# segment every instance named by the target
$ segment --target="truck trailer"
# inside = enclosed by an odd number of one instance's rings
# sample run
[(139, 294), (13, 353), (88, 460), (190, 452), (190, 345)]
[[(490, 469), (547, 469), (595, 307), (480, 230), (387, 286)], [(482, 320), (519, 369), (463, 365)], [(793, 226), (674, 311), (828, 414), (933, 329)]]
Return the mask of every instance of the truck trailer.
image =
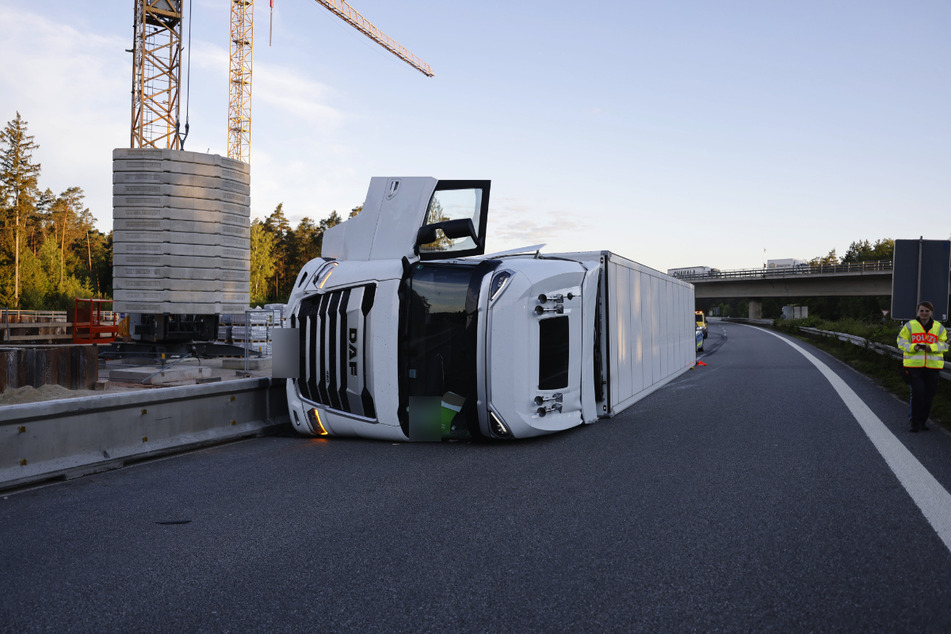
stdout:
[(667, 270), (667, 275), (680, 278), (705, 277), (715, 276), (719, 274), (719, 270), (715, 268), (704, 266), (692, 267), (672, 268)]
[(292, 424), (302, 434), (354, 436), (399, 441), (433, 441), (479, 437), (497, 439), (523, 438), (555, 432), (615, 415), (695, 365), (694, 286), (610, 252), (542, 253), (542, 244), (489, 255), (484, 254), (490, 182), (409, 178), (373, 178), (361, 213), (324, 233), (322, 256), (312, 260), (300, 271), (286, 309), (290, 326), (275, 334), (274, 375), (287, 377), (286, 389)]
[(806, 260), (794, 258), (784, 258), (780, 259), (771, 259), (767, 261), (766, 269), (775, 270), (803, 269), (809, 266), (809, 264)]

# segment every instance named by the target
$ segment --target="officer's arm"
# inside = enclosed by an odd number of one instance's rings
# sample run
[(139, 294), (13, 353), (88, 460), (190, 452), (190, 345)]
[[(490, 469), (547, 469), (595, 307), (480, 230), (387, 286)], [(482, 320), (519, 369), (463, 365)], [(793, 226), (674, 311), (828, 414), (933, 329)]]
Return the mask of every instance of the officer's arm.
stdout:
[(902, 350), (909, 353), (914, 352), (914, 347), (911, 343), (910, 338), (910, 331), (906, 323), (902, 328), (897, 338), (897, 346)]
[(947, 329), (942, 326), (939, 336), (938, 340), (932, 347), (932, 351), (938, 353), (942, 353), (946, 352), (949, 348), (947, 333)]

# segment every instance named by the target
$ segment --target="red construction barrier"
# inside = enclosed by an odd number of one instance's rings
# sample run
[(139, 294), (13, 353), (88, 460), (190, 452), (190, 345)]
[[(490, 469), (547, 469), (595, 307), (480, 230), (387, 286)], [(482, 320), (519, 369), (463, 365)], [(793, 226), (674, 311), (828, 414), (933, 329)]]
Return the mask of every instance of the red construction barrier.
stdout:
[(115, 340), (118, 329), (115, 313), (108, 311), (109, 317), (103, 317), (103, 305), (112, 303), (112, 299), (87, 299), (75, 298), (73, 332), (73, 343), (78, 344), (103, 343), (110, 343)]

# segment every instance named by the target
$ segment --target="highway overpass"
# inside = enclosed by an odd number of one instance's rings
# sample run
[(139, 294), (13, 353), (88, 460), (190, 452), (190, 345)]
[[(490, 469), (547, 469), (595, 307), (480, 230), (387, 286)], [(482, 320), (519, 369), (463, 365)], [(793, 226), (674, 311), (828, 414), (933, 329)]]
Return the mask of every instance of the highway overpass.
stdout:
[(787, 298), (831, 296), (837, 297), (854, 296), (890, 296), (892, 292), (892, 261), (876, 261), (831, 265), (808, 265), (799, 267), (726, 271), (714, 270), (704, 275), (692, 274), (677, 276), (695, 285), (696, 300), (743, 298), (749, 300), (749, 317), (756, 319), (762, 316), (762, 298), (781, 297)]
[(832, 265), (820, 265), (778, 269), (761, 269), (730, 271), (715, 271), (711, 274), (678, 276), (695, 285), (697, 299), (832, 296), (874, 296), (891, 294), (892, 261), (879, 261)]

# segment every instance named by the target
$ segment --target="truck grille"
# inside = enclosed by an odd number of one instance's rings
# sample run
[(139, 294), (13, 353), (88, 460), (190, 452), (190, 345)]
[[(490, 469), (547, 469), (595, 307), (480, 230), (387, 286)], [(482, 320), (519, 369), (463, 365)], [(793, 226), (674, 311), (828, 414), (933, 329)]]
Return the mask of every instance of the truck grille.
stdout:
[(367, 384), (366, 350), (367, 344), (367, 318), (373, 305), (376, 286), (364, 285), (325, 293), (303, 300), (298, 315), (301, 332), (300, 389), (303, 397), (332, 409), (369, 418), (376, 419), (374, 403)]

